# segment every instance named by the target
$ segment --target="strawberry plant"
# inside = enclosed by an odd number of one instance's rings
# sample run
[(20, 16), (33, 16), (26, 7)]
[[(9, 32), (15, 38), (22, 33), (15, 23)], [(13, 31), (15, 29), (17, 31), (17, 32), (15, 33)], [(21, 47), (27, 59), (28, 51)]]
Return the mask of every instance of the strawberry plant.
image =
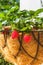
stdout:
[[(34, 28), (37, 29), (43, 29), (43, 17), (39, 17), (39, 14), (42, 13), (43, 13), (43, 8), (39, 9), (35, 11), (31, 11), (33, 10), (29, 11), (25, 10), (21, 11), (19, 9), (19, 3), (16, 2), (16, 0), (3, 0), (5, 1), (1, 0), (0, 1), (0, 31), (4, 30), (3, 29), (3, 27), (7, 26), (11, 26), (11, 31), (13, 31), (11, 35), (12, 38), (14, 39), (19, 37), (19, 33), (17, 32), (22, 32), (20, 33), (24, 32), (27, 33), (34, 29)], [(24, 42), (28, 42), (27, 43), (31, 41), (31, 39), (32, 39), (30, 35), (24, 35), (23, 38)], [(0, 56), (1, 57), (0, 60), (0, 65), (3, 63), (3, 65), (6, 65), (6, 63), (9, 65), (11, 64), (6, 62), (5, 62), (3, 58)]]

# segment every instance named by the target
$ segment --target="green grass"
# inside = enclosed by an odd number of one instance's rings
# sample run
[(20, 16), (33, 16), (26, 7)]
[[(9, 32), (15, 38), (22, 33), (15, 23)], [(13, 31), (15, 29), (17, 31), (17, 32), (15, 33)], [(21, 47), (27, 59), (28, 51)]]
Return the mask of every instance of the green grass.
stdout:
[(1, 54), (0, 55), (0, 65), (13, 65), (13, 64), (6, 62), (3, 58)]

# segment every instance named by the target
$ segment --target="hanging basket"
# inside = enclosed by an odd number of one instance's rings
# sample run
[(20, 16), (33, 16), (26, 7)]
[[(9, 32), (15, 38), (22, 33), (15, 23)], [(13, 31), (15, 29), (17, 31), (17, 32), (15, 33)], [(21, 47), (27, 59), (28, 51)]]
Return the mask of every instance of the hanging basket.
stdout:
[(0, 52), (5, 60), (8, 62), (9, 62), (15, 65), (33, 65), (31, 64), (36, 65), (38, 65), (42, 63), (43, 61), (43, 30), (32, 30), (32, 32), (31, 30), (29, 34), (28, 32), (29, 36), (30, 34), (32, 38), (30, 42), (26, 43), (24, 42), (23, 38), (24, 34), (26, 34), (28, 33), (20, 33), (19, 31), (19, 37), (14, 39), (11, 38), (11, 33), (13, 32), (7, 32), (10, 34), (2, 34), (2, 30), (0, 33)]

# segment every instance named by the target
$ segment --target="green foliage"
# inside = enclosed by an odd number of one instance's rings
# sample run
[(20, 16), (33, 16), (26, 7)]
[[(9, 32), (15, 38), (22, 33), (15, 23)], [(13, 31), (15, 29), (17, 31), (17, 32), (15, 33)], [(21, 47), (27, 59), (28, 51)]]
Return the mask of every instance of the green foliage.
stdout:
[(43, 12), (43, 8), (41, 9), (36, 10), (35, 14), (34, 14), (36, 17), (39, 13)]
[(1, 53), (0, 56), (0, 65), (13, 65), (13, 64), (6, 62), (3, 58)]
[[(27, 33), (27, 30), (31, 30), (34, 26), (37, 28), (43, 28), (43, 17), (41, 18), (38, 17), (38, 16), (42, 11), (43, 13), (43, 9), (39, 9), (36, 11), (31, 11), (33, 10), (28, 11), (26, 10), (20, 11), (19, 8), (19, 4), (15, 1), (17, 0), (3, 0), (5, 1), (1, 0), (0, 1), (0, 30), (3, 26), (4, 25), (10, 25), (12, 27), (12, 31), (14, 29), (18, 29), (16, 30), (23, 32), (21, 31), (26, 31)], [(6, 21), (8, 22), (5, 22)], [(4, 22), (4, 23), (3, 24), (3, 22)]]

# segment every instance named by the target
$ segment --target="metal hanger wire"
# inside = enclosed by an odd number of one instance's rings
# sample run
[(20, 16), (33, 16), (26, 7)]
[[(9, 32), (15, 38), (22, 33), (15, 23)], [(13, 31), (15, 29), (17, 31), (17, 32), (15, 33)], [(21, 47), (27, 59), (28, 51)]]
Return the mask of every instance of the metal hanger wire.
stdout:
[(40, 0), (41, 3), (41, 7), (43, 7), (43, 0)]

